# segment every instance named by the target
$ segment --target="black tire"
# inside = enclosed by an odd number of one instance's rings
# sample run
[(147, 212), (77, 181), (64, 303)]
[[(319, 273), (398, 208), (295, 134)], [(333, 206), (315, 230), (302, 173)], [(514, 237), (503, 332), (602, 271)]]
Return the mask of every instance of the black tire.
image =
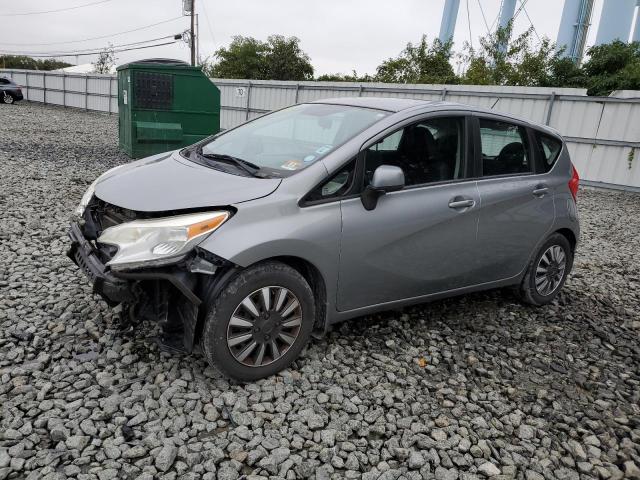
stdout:
[(9, 93), (4, 93), (4, 91), (2, 97), (0, 97), (0, 99), (2, 102), (3, 103), (10, 104), (14, 104), (15, 102), (15, 98)]
[[(529, 264), (527, 270), (517, 291), (518, 296), (523, 302), (537, 306), (541, 306), (550, 303), (558, 294), (562, 288), (571, 269), (573, 264), (573, 252), (570, 243), (564, 235), (558, 233), (554, 233), (543, 243)], [(565, 265), (564, 270), (559, 281), (552, 291), (547, 293), (538, 291), (540, 287), (536, 287), (536, 272), (543, 256), (552, 247), (560, 247), (565, 256)]]
[[(233, 277), (216, 298), (212, 299), (208, 307), (202, 338), (203, 352), (208, 362), (219, 370), (226, 376), (241, 382), (249, 382), (270, 376), (286, 368), (297, 358), (309, 339), (312, 332), (315, 316), (315, 303), (312, 289), (300, 273), (287, 265), (279, 262), (270, 261), (250, 267)], [(290, 305), (298, 301), (300, 309), (295, 311), (302, 320), (296, 330), (295, 340), (288, 346), (280, 340), (282, 355), (276, 359), (272, 349), (268, 334), (273, 333), (272, 341), (278, 333), (275, 329), (286, 323), (282, 315), (276, 319), (258, 317), (251, 320), (255, 326), (260, 321), (260, 326), (247, 331), (254, 337), (244, 345), (248, 348), (253, 341), (258, 342), (258, 350), (266, 343), (263, 357), (259, 357), (259, 352), (252, 353), (254, 363), (261, 359), (259, 366), (245, 364), (237, 359), (238, 352), (232, 353), (233, 347), (229, 346), (228, 337), (235, 327), (230, 326), (232, 316), (237, 313), (242, 303), (248, 296), (261, 294), (264, 287), (274, 287), (272, 307), (267, 312), (263, 304), (257, 305), (261, 315), (268, 316), (277, 309), (276, 295), (283, 290), (287, 290), (292, 295), (287, 301)], [(263, 331), (256, 333), (256, 328), (264, 327)], [(243, 348), (242, 344), (236, 348)]]

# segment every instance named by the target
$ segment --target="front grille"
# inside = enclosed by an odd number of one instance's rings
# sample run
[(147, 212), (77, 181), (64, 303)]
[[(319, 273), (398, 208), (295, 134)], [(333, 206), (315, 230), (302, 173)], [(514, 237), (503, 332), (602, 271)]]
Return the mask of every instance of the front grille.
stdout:
[(104, 230), (112, 226), (135, 220), (140, 217), (136, 212), (120, 207), (108, 203), (98, 199), (96, 199), (95, 204), (91, 210), (95, 219), (98, 223), (100, 227), (100, 233)]
[(94, 196), (89, 203), (84, 213), (84, 224), (82, 227), (82, 232), (85, 238), (93, 244), (95, 253), (101, 261), (105, 264), (112, 259), (118, 248), (112, 245), (100, 244), (96, 242), (104, 230), (113, 226), (137, 219), (139, 216), (136, 212), (110, 204), (99, 199)]

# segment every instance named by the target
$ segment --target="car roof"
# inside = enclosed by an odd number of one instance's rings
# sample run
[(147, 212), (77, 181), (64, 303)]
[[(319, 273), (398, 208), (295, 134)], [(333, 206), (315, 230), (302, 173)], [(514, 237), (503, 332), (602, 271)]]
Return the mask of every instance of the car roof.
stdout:
[(387, 97), (340, 97), (318, 100), (311, 103), (318, 103), (331, 104), (383, 110), (393, 112), (399, 112), (407, 110), (414, 110), (418, 112), (446, 110), (456, 110), (474, 113), (481, 113), (493, 115), (517, 121), (558, 136), (560, 136), (559, 132), (553, 128), (505, 113), (481, 107), (461, 103), (435, 100), (435, 101), (415, 99)]
[(318, 100), (312, 103), (320, 103), (350, 106), (383, 110), (394, 112), (398, 112), (404, 110), (415, 107), (425, 106), (434, 102), (413, 99), (386, 97), (341, 97)]

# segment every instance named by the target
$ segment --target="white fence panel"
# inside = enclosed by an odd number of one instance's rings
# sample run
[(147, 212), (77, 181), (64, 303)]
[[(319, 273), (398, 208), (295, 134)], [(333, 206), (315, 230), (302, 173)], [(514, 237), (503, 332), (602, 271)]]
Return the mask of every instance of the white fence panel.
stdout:
[(51, 90), (47, 90), (46, 93), (46, 102), (44, 103), (48, 103), (58, 105), (64, 105), (64, 93), (63, 91)]
[(86, 92), (87, 81), (88, 81), (86, 77), (82, 76), (83, 77), (77, 76), (66, 76), (66, 90), (73, 92), (82, 92), (82, 93)]
[(81, 108), (85, 108), (85, 102), (86, 96), (81, 93), (73, 93), (67, 92), (65, 96), (65, 105), (69, 107)]
[(38, 73), (34, 74), (30, 73), (28, 75), (28, 86), (31, 87), (44, 87), (44, 73)]

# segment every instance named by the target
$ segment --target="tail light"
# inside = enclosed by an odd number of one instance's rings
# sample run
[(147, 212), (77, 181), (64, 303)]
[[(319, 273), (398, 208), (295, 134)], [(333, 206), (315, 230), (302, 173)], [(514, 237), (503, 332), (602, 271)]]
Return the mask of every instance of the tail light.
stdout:
[(570, 181), (568, 182), (568, 186), (574, 199), (574, 201), (577, 201), (577, 196), (579, 184), (580, 179), (577, 171), (573, 165), (572, 166), (572, 175)]

